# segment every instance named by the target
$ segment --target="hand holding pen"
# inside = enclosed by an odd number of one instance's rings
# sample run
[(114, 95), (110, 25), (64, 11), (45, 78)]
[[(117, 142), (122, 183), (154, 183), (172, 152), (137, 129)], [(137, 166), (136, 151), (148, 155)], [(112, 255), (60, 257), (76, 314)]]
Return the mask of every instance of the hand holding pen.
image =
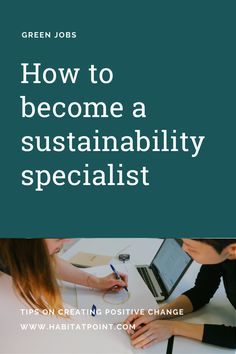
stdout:
[[(117, 280), (119, 280), (119, 282), (123, 282), (123, 280), (121, 276), (121, 275), (124, 276), (124, 280), (127, 282), (127, 276), (125, 276), (124, 275), (120, 273), (120, 275), (118, 272), (112, 264), (110, 264), (110, 266), (115, 275)], [(126, 285), (121, 287), (123, 287), (123, 289), (125, 289), (128, 293), (128, 289)], [(119, 288), (119, 285), (118, 286)]]
[(93, 287), (98, 289), (107, 291), (110, 290), (117, 292), (124, 288), (125, 286), (127, 289), (128, 283), (128, 278), (127, 274), (119, 273), (115, 271), (114, 273), (114, 271), (108, 275), (104, 277), (98, 277), (94, 276), (94, 282)]

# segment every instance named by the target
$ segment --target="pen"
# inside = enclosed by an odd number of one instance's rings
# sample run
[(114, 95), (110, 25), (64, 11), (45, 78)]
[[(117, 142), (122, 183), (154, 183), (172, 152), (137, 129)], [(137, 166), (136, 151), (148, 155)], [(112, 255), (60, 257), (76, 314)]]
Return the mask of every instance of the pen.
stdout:
[[(110, 264), (110, 266), (112, 270), (115, 274), (117, 279), (120, 280), (122, 280), (119, 274), (112, 264)], [(128, 292), (128, 288), (126, 286), (122, 287)]]

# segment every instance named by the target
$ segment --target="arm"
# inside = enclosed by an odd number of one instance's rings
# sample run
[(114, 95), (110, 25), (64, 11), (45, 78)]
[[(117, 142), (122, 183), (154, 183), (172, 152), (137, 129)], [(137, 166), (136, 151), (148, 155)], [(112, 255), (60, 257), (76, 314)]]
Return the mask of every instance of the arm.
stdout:
[[(201, 341), (203, 336), (204, 325), (193, 324), (177, 321), (169, 321), (165, 319), (175, 317), (168, 315), (156, 315), (150, 316), (147, 311), (145, 315), (132, 315), (127, 318), (126, 323), (135, 326), (135, 331), (131, 330), (127, 331), (131, 336), (131, 341), (132, 345), (136, 348), (147, 348), (155, 343), (165, 340), (174, 335), (178, 335), (190, 338)], [(187, 296), (181, 295), (172, 302), (161, 307), (160, 310), (179, 309), (183, 309), (183, 313), (186, 314), (192, 312), (193, 308), (191, 302)]]
[(112, 290), (116, 287), (115, 291), (121, 290), (124, 286), (128, 286), (127, 281), (127, 275), (120, 273), (122, 281), (116, 279), (115, 274), (111, 274), (105, 277), (98, 277), (82, 270), (74, 266), (68, 262), (56, 256), (55, 258), (56, 262), (56, 270), (58, 277), (62, 280), (84, 286), (91, 287), (99, 289), (112, 289)]
[[(196, 280), (195, 285), (193, 288), (187, 291), (175, 300), (168, 304), (164, 305), (161, 309), (183, 309), (184, 314), (192, 312), (198, 309), (210, 301), (210, 299), (214, 294), (218, 287), (220, 282), (221, 273), (219, 265), (214, 265), (212, 266), (202, 266)], [(146, 324), (153, 320), (166, 319), (171, 318), (171, 316), (161, 315), (163, 316), (150, 316), (147, 312), (144, 316), (138, 315), (132, 315), (127, 318), (126, 323), (134, 323), (137, 329), (141, 325)]]
[[(162, 316), (150, 316), (146, 314), (143, 316), (138, 315), (134, 316), (129, 316), (126, 322), (129, 323), (134, 324), (136, 328), (135, 332), (131, 331), (127, 332), (131, 335), (132, 344), (137, 348), (150, 346), (155, 342), (159, 342), (168, 338), (173, 335), (182, 336), (209, 343), (225, 346), (233, 347), (236, 341), (235, 328), (213, 325), (199, 325), (176, 321), (167, 321), (162, 319), (170, 318), (172, 317)], [(184, 314), (194, 311), (210, 301), (210, 299), (214, 294), (220, 283), (221, 272), (221, 268), (218, 264), (213, 266), (202, 266), (195, 283), (195, 287), (186, 292), (174, 301), (162, 307), (161, 309), (183, 309)], [(217, 335), (217, 327), (222, 327), (218, 330), (222, 333)], [(225, 337), (230, 339), (224, 340)]]
[(158, 343), (169, 338), (174, 335), (176, 336), (180, 336), (200, 341), (207, 343), (229, 348), (236, 349), (236, 327), (229, 327), (221, 325), (211, 325), (195, 324), (177, 321), (160, 320), (156, 320), (150, 322), (146, 325), (137, 330), (134, 334), (131, 335), (131, 341), (132, 345), (136, 348), (147, 348), (154, 344), (154, 343)]
[[(165, 321), (169, 323), (172, 333), (172, 335), (181, 336), (201, 341), (205, 343), (212, 344), (224, 347), (232, 348), (236, 349), (236, 327), (224, 326), (225, 325), (209, 324), (199, 325), (193, 324), (177, 321)], [(176, 308), (179, 309), (183, 309), (185, 314), (189, 313), (193, 311), (193, 307), (191, 302), (187, 296), (181, 295), (174, 301), (162, 307), (162, 309), (172, 309)], [(159, 316), (159, 320), (160, 319), (172, 318), (165, 316)]]
[(89, 287), (97, 287), (98, 279), (97, 277), (82, 270), (74, 266), (68, 262), (58, 257), (54, 257), (56, 258), (56, 270), (58, 277), (62, 280), (73, 283)]
[(221, 264), (216, 264), (214, 265), (205, 265), (201, 266), (200, 270), (196, 279), (194, 287), (184, 293), (184, 295), (188, 297), (193, 307), (193, 312), (199, 309), (205, 305), (210, 302), (210, 300), (214, 295), (220, 284), (222, 273), (222, 269)]
[[(138, 314), (133, 314), (128, 317), (125, 322), (126, 324), (130, 324), (135, 325), (136, 329), (152, 321), (158, 320), (169, 319), (175, 317), (174, 315), (149, 315), (147, 310), (144, 315)], [(184, 315), (193, 311), (192, 303), (191, 302), (187, 296), (183, 295), (182, 295), (178, 297), (173, 301), (161, 307), (159, 312), (161, 312), (161, 310), (178, 309), (183, 309), (183, 311)], [(129, 334), (133, 331), (127, 331)]]
[[(166, 340), (172, 336), (180, 336), (208, 343), (232, 348), (236, 348), (236, 329), (232, 327), (228, 327), (216, 325), (193, 324), (180, 321), (165, 320), (172, 317), (163, 315), (159, 316), (151, 316), (146, 313), (144, 316), (136, 315), (131, 315), (125, 322), (136, 326), (136, 331), (128, 331), (130, 335), (132, 345), (136, 348), (147, 348), (156, 343)], [(164, 305), (161, 309), (183, 309), (184, 314), (190, 313), (194, 310), (191, 302), (187, 296), (182, 295), (169, 304)]]
[(205, 343), (207, 343), (217, 345), (234, 349), (236, 349), (236, 327), (232, 327), (228, 326), (211, 324), (205, 324), (204, 327), (203, 339), (201, 340)]
[[(193, 307), (191, 302), (188, 297), (184, 295), (181, 295), (171, 302), (166, 304), (160, 308), (160, 312), (162, 310), (172, 309), (171, 310), (177, 309), (179, 310), (181, 309), (183, 310), (183, 314), (185, 315), (192, 312), (193, 311)], [(159, 315), (155, 317), (157, 318), (155, 319), (167, 319), (172, 318), (177, 316), (171, 315)]]
[(185, 337), (197, 340), (202, 341), (204, 325), (200, 324), (193, 324), (189, 323), (172, 321), (164, 320), (155, 320), (142, 327), (134, 333), (131, 337), (131, 341), (132, 345), (136, 348), (142, 348), (144, 349), (149, 347), (155, 343), (158, 343), (169, 338), (174, 335), (182, 336)]

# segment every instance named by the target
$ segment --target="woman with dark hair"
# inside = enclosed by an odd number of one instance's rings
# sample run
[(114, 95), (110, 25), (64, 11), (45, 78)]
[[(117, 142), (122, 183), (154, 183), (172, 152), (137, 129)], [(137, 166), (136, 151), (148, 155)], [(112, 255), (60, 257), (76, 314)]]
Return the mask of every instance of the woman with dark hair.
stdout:
[(127, 275), (120, 273), (122, 280), (117, 280), (114, 273), (100, 278), (81, 270), (80, 269), (61, 259), (56, 255), (61, 249), (66, 241), (65, 239), (0, 239), (0, 271), (4, 272), (12, 276), (13, 284), (18, 295), (29, 305), (34, 309), (45, 310), (53, 310), (53, 313), (58, 314), (58, 310), (63, 308), (60, 290), (57, 282), (57, 278), (62, 280), (89, 287), (105, 290), (111, 289), (114, 291), (118, 291), (127, 285)]
[[(236, 239), (183, 239), (183, 250), (189, 254), (194, 260), (202, 265), (193, 288), (187, 291), (172, 302), (164, 306), (159, 310), (176, 309), (183, 309), (184, 314), (190, 313), (199, 309), (209, 302), (218, 288), (222, 277), (227, 297), (236, 310)], [(125, 323), (135, 325), (136, 331), (127, 331), (130, 336), (132, 345), (136, 348), (147, 348), (153, 344), (165, 340), (174, 335), (186, 337), (208, 343), (230, 348), (236, 348), (236, 327), (210, 324), (195, 324), (179, 321), (169, 321), (170, 316), (152, 316), (147, 313), (144, 315), (130, 315), (127, 319)]]

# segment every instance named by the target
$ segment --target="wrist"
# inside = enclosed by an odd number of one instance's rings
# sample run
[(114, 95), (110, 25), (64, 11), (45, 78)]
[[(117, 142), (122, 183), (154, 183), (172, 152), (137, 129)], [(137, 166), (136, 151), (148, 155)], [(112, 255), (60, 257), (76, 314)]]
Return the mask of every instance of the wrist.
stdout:
[(100, 280), (101, 279), (93, 275), (89, 274), (88, 273), (87, 282), (87, 287), (94, 288), (99, 288)]
[(162, 324), (167, 328), (170, 335), (170, 336), (179, 335), (177, 334), (178, 332), (178, 323), (180, 323), (180, 322), (168, 320), (162, 320), (161, 319), (160, 324)]
[(203, 334), (204, 330), (204, 325), (202, 324), (195, 324), (184, 322), (177, 321), (173, 321), (173, 335), (177, 336), (181, 336), (197, 340), (202, 341)]
[(177, 336), (181, 335), (180, 330), (181, 322), (177, 321), (170, 321), (172, 325), (171, 331), (172, 333), (172, 335)]

